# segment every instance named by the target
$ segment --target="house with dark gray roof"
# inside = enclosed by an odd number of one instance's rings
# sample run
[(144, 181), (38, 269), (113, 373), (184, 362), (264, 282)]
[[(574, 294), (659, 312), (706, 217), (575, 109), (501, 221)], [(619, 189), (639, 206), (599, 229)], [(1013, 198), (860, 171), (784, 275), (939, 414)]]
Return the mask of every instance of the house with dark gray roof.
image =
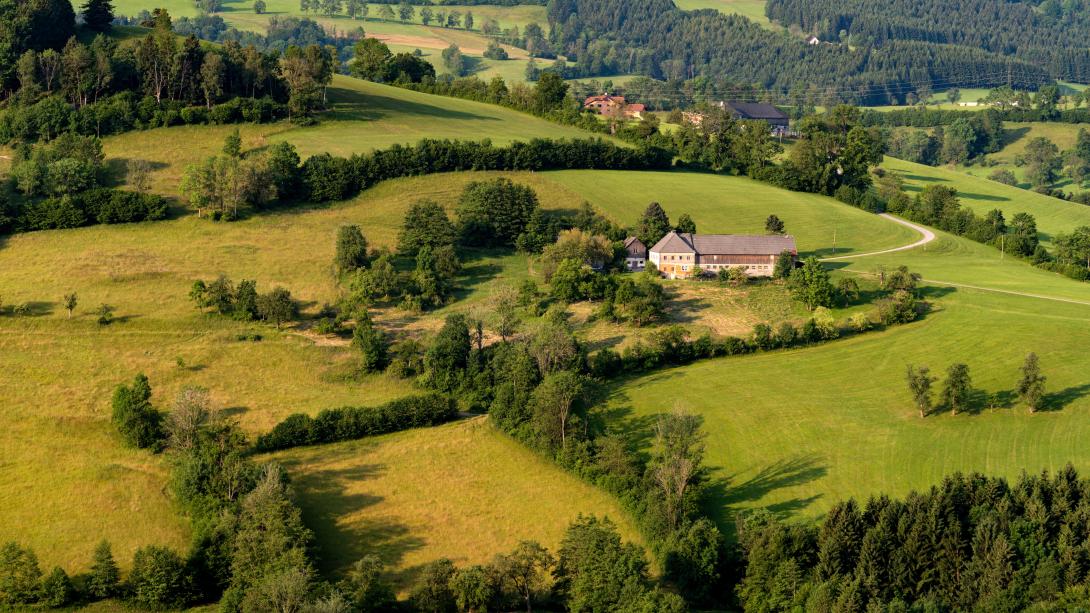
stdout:
[(661, 274), (669, 278), (689, 278), (697, 268), (706, 273), (716, 273), (720, 270), (739, 267), (752, 277), (772, 275), (776, 259), (781, 253), (787, 252), (797, 259), (798, 252), (795, 240), (792, 236), (772, 235), (735, 235), (679, 233), (672, 231), (650, 248), (648, 258)]
[(719, 102), (719, 106), (731, 114), (734, 118), (742, 120), (759, 120), (767, 122), (770, 126), (773, 132), (788, 132), (790, 121), (788, 115), (772, 104), (731, 101)]

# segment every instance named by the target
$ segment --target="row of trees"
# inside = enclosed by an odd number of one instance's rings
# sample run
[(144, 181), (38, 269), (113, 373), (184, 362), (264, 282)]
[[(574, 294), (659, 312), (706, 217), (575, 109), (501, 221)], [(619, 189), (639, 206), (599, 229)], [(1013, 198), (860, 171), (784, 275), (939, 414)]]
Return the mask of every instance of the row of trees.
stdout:
[[(926, 366), (915, 367), (909, 364), (906, 373), (906, 381), (914, 403), (921, 417), (925, 417), (935, 409), (945, 407), (954, 415), (969, 410), (972, 405), (974, 392), (968, 366), (962, 363), (957, 363), (949, 366), (940, 394), (939, 406), (933, 404), (932, 386), (937, 380)], [(1037, 355), (1031, 352), (1027, 355), (1021, 368), (1021, 375), (1015, 387), (1015, 391), (1019, 400), (1033, 413), (1042, 409), (1046, 400), (1044, 383), (1046, 378), (1041, 372)]]
[[(541, 170), (583, 168), (596, 169), (659, 169), (671, 167), (670, 152), (656, 148), (629, 148), (598, 140), (548, 140), (534, 139), (528, 142), (517, 142), (502, 148), (487, 142), (468, 142), (423, 140), (412, 146), (395, 145), (389, 149), (343, 159), (327, 154), (314, 155), (300, 165), (298, 155), (290, 144), (278, 143), (262, 154), (247, 158), (242, 162), (254, 164), (239, 180), (230, 180), (235, 163), (218, 157), (188, 168), (183, 179), (183, 190), (192, 205), (197, 209), (211, 208), (233, 216), (236, 210), (248, 208), (260, 209), (276, 201), (327, 201), (344, 199), (383, 180), (414, 175), (467, 170)], [(262, 180), (245, 180), (247, 173)]]
[(1024, 475), (1013, 483), (976, 474), (950, 476), (929, 490), (912, 492), (904, 498), (875, 497), (862, 506), (852, 499), (835, 505), (817, 526), (783, 523), (764, 510), (746, 515), (738, 522), (738, 539), (745, 561), (745, 574), (736, 591), (745, 610), (782, 611), (798, 608), (805, 610), (1072, 610), (1088, 607), (1087, 580), (1089, 483), (1069, 465), (1054, 474)]
[(261, 320), (275, 323), (278, 329), (283, 323), (293, 320), (298, 315), (298, 305), (286, 288), (278, 287), (262, 295), (257, 292), (256, 282), (252, 280), (242, 280), (236, 286), (226, 275), (221, 275), (211, 282), (200, 280), (194, 282), (189, 293), (189, 298), (202, 313), (209, 309), (214, 313), (243, 321)]

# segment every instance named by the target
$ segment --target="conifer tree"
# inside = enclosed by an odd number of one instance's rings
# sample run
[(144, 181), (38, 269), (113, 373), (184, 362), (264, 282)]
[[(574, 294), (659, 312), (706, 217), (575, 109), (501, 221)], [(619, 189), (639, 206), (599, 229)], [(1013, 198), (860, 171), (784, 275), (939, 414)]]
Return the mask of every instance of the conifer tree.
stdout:
[(114, 16), (114, 8), (109, 0), (89, 0), (82, 6), (83, 12), (84, 24), (89, 29), (96, 32), (106, 32), (111, 29)]

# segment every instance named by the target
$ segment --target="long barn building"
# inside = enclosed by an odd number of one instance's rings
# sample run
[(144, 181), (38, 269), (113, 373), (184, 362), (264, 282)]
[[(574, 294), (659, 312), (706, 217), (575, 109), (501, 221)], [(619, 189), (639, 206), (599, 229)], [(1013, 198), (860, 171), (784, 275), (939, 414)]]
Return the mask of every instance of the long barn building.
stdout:
[(743, 267), (749, 276), (772, 276), (776, 258), (785, 251), (797, 258), (797, 246), (794, 238), (790, 236), (718, 235), (670, 232), (649, 250), (648, 260), (653, 263), (661, 274), (669, 278), (688, 278), (698, 266), (703, 272), (716, 273), (723, 268)]

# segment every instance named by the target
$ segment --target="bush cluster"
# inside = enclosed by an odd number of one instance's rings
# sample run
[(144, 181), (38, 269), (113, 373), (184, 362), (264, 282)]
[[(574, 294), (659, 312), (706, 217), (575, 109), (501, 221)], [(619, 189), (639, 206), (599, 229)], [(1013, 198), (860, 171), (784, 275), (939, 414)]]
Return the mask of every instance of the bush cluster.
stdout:
[(268, 433), (259, 437), (254, 445), (258, 451), (265, 452), (301, 446), (351, 440), (408, 429), (437, 425), (454, 419), (457, 415), (457, 403), (451, 398), (440, 394), (431, 393), (398, 399), (377, 407), (346, 407), (322, 410), (315, 418), (302, 413), (293, 414), (277, 425)]
[(132, 130), (184, 125), (224, 124), (241, 122), (264, 123), (288, 117), (287, 106), (269, 97), (257, 98), (237, 97), (209, 108), (205, 106), (193, 106), (181, 101), (162, 100), (158, 104), (153, 97), (138, 97), (132, 92), (123, 92), (81, 107), (73, 106), (59, 96), (51, 96), (29, 105), (13, 105), (0, 111), (0, 143), (31, 142), (52, 138), (60, 134), (69, 132), (84, 135), (104, 136)]
[(497, 147), (489, 141), (474, 142), (427, 139), (410, 146), (395, 145), (391, 148), (345, 158), (322, 154), (306, 159), (301, 168), (307, 197), (313, 201), (326, 201), (342, 199), (379, 182), (394, 178), (445, 172), (493, 170), (498, 171), (578, 169), (633, 170), (668, 169), (672, 163), (672, 154), (664, 149), (621, 147), (600, 139), (564, 140), (533, 139), (527, 142), (517, 142), (505, 147)]
[[(167, 201), (159, 195), (138, 193), (107, 188), (96, 188), (77, 194), (31, 201), (25, 204), (10, 223), (13, 230), (26, 231), (73, 228), (96, 224), (114, 224), (161, 220), (166, 218), (168, 210)], [(5, 226), (0, 219), (0, 231)]]

